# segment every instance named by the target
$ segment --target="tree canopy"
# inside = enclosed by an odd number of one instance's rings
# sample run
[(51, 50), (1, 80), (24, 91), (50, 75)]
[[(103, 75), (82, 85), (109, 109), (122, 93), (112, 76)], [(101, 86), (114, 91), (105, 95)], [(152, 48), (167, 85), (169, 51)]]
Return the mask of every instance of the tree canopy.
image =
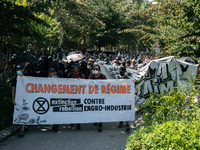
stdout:
[(84, 51), (88, 48), (94, 47), (100, 50), (103, 48), (108, 49), (113, 47), (117, 49), (121, 48), (135, 50), (145, 50), (145, 46), (154, 51), (156, 43), (159, 43), (163, 52), (169, 52), (170, 55), (189, 56), (200, 57), (199, 48), (200, 39), (199, 34), (200, 22), (199, 24), (200, 13), (199, 2), (195, 0), (157, 0), (155, 4), (141, 0), (134, 1), (128, 0), (53, 0), (49, 1), (39, 0), (2, 0), (0, 3), (1, 14), (0, 23), (0, 40), (1, 38), (0, 49), (1, 53), (9, 51), (9, 53), (24, 51), (28, 44), (34, 44), (35, 48), (42, 48), (46, 51), (52, 52), (53, 49), (62, 48), (72, 48)]

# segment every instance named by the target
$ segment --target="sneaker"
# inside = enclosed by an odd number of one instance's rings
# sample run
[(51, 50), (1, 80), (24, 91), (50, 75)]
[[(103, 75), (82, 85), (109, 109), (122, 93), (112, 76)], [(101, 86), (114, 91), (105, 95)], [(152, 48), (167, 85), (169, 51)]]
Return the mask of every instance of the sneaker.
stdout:
[(118, 128), (122, 128), (123, 126), (123, 122), (120, 122), (118, 126)]
[(77, 124), (76, 129), (81, 129), (81, 128), (80, 124)]
[(99, 123), (98, 127), (98, 131), (101, 132), (102, 132), (102, 123)]
[(25, 133), (24, 134), (24, 130), (23, 131), (22, 128), (18, 134), (18, 135), (21, 139), (23, 137)]
[(129, 132), (130, 131), (130, 127), (128, 123), (126, 126), (126, 132)]

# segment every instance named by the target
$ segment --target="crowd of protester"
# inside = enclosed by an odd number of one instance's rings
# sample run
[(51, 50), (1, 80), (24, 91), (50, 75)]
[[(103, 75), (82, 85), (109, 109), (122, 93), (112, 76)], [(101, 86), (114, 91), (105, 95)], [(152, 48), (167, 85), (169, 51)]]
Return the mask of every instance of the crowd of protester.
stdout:
[[(18, 64), (15, 61), (16, 73), (17, 75), (22, 76), (44, 77), (51, 78), (61, 78), (96, 79), (108, 79), (105, 75), (101, 73), (100, 66), (104, 64), (120, 67), (119, 72), (120, 73), (118, 77), (120, 79), (127, 79), (126, 73), (126, 69), (132, 69), (140, 71), (140, 68), (146, 65), (155, 58), (154, 52), (137, 52), (121, 50), (109, 50), (100, 52), (93, 50), (89, 50), (84, 54), (81, 53), (83, 52), (64, 50), (62, 48), (61, 52), (54, 55), (41, 55), (41, 53), (35, 53), (35, 52), (31, 54), (30, 50), (25, 51), (23, 55), (26, 56), (30, 56), (38, 58), (36, 61), (31, 61), (25, 62)], [(17, 80), (16, 75), (12, 81), (12, 90), (13, 104), (16, 105), (15, 100), (16, 84)], [(75, 55), (77, 54), (84, 56), (84, 57), (75, 61), (72, 59), (66, 59), (71, 55)], [(25, 129), (27, 129), (25, 125), (23, 125), (18, 136), (23, 137)], [(93, 124), (98, 127), (98, 131), (102, 132), (102, 127), (103, 127), (101, 122)], [(58, 131), (59, 129), (59, 125), (54, 124), (51, 130)], [(130, 129), (129, 122), (126, 122), (126, 130), (128, 133)], [(13, 54), (11, 62), (17, 58), (16, 54)], [(76, 124), (76, 129), (81, 129), (81, 124)], [(6, 62), (6, 56), (2, 53), (2, 59)], [(123, 122), (120, 122), (118, 127), (120, 128), (123, 126)]]
[[(124, 79), (128, 78), (125, 76), (126, 68), (138, 70), (143, 66), (145, 66), (155, 55), (151, 52), (135, 52), (119, 50), (120, 51), (103, 51), (101, 54), (97, 51), (86, 51), (83, 59), (75, 61), (71, 60), (66, 61), (66, 57), (72, 55), (77, 54), (84, 55), (80, 52), (71, 52), (67, 50), (63, 50), (55, 55), (41, 55), (37, 53), (32, 54), (33, 57), (37, 57), (38, 60), (31, 62), (24, 62), (19, 64), (15, 64), (16, 70), (16, 74), (20, 76), (46, 77), (51, 78), (71, 78), (94, 79), (108, 79), (105, 75), (101, 73), (100, 65), (106, 64), (116, 66), (120, 66), (120, 73), (119, 78)], [(15, 76), (12, 81), (12, 100), (14, 105), (16, 105), (15, 100), (16, 84), (17, 80), (17, 76)], [(24, 133), (27, 129), (25, 125), (23, 125), (18, 136), (23, 137)], [(95, 126), (98, 126), (98, 131), (102, 132), (102, 123), (100, 122), (98, 123), (94, 123)], [(58, 131), (59, 129), (59, 125), (54, 124), (51, 130)], [(31, 55), (30, 49), (23, 53), (26, 57)], [(130, 123), (126, 122), (126, 129), (127, 133), (130, 129), (129, 124)], [(76, 124), (76, 129), (81, 129), (81, 124)], [(11, 61), (15, 60), (18, 57), (14, 54)], [(120, 122), (118, 127), (120, 128), (123, 126), (123, 122)]]
[[(96, 51), (86, 51), (85, 56), (85, 58), (79, 61), (78, 61), (80, 68), (80, 72), (84, 74), (86, 79), (87, 79), (92, 72), (91, 73), (94, 62), (100, 65), (105, 64), (116, 66), (122, 66), (131, 69), (139, 70), (140, 68), (144, 66), (153, 59), (154, 55), (154, 53), (150, 52), (136, 52), (117, 50), (119, 51), (104, 51), (100, 53)], [(63, 61), (68, 55), (72, 55), (75, 53), (82, 53), (80, 52), (71, 52), (67, 50), (62, 50), (62, 51), (54, 55), (35, 55), (38, 59), (37, 61), (30, 63), (30, 62), (25, 64), (25, 70), (24, 75), (30, 76), (43, 77), (48, 77), (48, 69), (53, 68), (55, 69), (56, 73), (56, 75), (60, 78), (66, 78), (68, 75), (72, 70), (74, 61), (70, 61), (70, 62)], [(12, 55), (12, 59), (16, 59), (16, 54)], [(27, 51), (23, 54), (27, 55)]]

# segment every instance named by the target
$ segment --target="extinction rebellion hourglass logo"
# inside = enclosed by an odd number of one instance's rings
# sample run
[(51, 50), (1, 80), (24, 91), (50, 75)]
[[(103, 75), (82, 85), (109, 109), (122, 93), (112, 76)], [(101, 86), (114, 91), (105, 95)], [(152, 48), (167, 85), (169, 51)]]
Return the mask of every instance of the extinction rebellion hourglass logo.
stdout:
[(44, 98), (40, 97), (36, 99), (33, 103), (33, 110), (38, 114), (44, 114), (48, 112), (49, 108), (49, 102)]

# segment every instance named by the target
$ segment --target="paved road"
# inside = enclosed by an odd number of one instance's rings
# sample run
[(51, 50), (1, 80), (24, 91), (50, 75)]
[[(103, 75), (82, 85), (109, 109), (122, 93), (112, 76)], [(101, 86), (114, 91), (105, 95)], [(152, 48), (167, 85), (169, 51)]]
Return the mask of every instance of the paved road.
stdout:
[(29, 130), (23, 138), (18, 138), (17, 134), (10, 138), (6, 141), (0, 144), (0, 150), (125, 150), (126, 138), (135, 130), (131, 129), (130, 133), (125, 133), (125, 126), (122, 128), (118, 128), (118, 123), (103, 123), (103, 132), (97, 132), (97, 127), (92, 124), (81, 124), (81, 130), (74, 129), (69, 125), (60, 125), (59, 132), (54, 132), (51, 130), (51, 126), (29, 126)]

